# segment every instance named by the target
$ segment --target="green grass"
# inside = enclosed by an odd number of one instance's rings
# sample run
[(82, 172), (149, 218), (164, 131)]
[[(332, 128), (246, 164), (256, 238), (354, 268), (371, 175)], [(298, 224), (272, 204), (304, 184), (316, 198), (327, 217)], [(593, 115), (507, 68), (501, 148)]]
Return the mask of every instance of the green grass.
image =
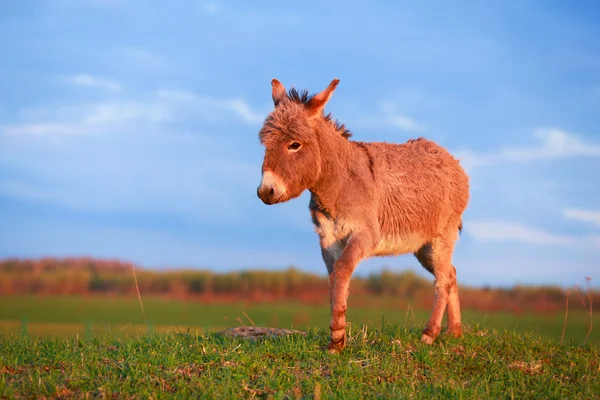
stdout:
[[(326, 304), (315, 306), (296, 303), (257, 304), (209, 304), (143, 297), (147, 326), (136, 297), (11, 296), (0, 298), (0, 398), (86, 398), (90, 397), (147, 398), (432, 398), (596, 398), (600, 392), (600, 335), (593, 331), (587, 344), (583, 344), (589, 325), (588, 314), (570, 312), (563, 344), (559, 343), (565, 315), (516, 315), (504, 313), (485, 314), (464, 310), (465, 334), (460, 338), (441, 337), (430, 347), (419, 342), (420, 332), (429, 314), (429, 310), (415, 310), (414, 314), (398, 307), (394, 299), (383, 301), (384, 307), (349, 307), (348, 347), (340, 355), (330, 355), (323, 350), (328, 338), (329, 311)], [(306, 330), (309, 335), (251, 341), (221, 337), (213, 331), (249, 323), (244, 312), (258, 325)], [(593, 325), (600, 326), (596, 316)]]
[(0, 342), (0, 398), (87, 398), (92, 397), (145, 398), (291, 398), (445, 398), (477, 399), (486, 398), (541, 398), (545, 399), (596, 398), (600, 392), (600, 358), (597, 348), (591, 345), (563, 344), (538, 335), (467, 328), (463, 338), (440, 337), (434, 345), (428, 346), (418, 342), (420, 329), (387, 324), (382, 329), (352, 329), (347, 349), (339, 355), (330, 355), (323, 350), (328, 331), (311, 329), (306, 337), (269, 338), (256, 341), (226, 338), (213, 333), (149, 334), (130, 339), (104, 335), (84, 340), (73, 337), (37, 338), (6, 336)]
[[(93, 333), (109, 333), (115, 336), (133, 336), (147, 331), (137, 297), (133, 297), (17, 296), (0, 296), (0, 334), (19, 334), (24, 327), (30, 336), (45, 335), (89, 335)], [(322, 305), (311, 305), (289, 302), (270, 304), (248, 304), (241, 302), (229, 304), (206, 304), (153, 297), (144, 297), (143, 301), (147, 322), (150, 329), (158, 332), (179, 331), (189, 328), (213, 331), (242, 324), (251, 325), (244, 312), (259, 326), (306, 329), (311, 327), (328, 328), (329, 310), (325, 298)], [(465, 322), (485, 329), (510, 330), (522, 333), (531, 332), (560, 341), (563, 328), (564, 314), (549, 315), (497, 313), (487, 314), (465, 310), (462, 317)], [(382, 308), (350, 306), (348, 312), (348, 321), (355, 326), (365, 325), (381, 327), (382, 320), (404, 327), (418, 328), (424, 326), (430, 310), (415, 310), (410, 312), (397, 306), (394, 299), (389, 299)], [(582, 312), (569, 312), (564, 339), (582, 343), (589, 329), (589, 315)], [(595, 328), (588, 341), (600, 346), (600, 336)], [(594, 326), (600, 328), (600, 316), (595, 315)]]

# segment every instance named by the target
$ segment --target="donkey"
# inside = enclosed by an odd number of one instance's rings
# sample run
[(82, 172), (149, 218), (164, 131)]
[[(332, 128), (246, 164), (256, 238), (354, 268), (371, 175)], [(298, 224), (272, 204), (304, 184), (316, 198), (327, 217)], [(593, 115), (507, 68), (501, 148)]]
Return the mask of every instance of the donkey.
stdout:
[(307, 90), (299, 92), (294, 88), (287, 91), (277, 79), (272, 79), (273, 111), (267, 116), (259, 133), (260, 144), (265, 148), (261, 181), (256, 194), (267, 206), (298, 198), (307, 188), (311, 194), (309, 208), (329, 277), (330, 321), (330, 340), (326, 349), (331, 353), (339, 353), (346, 345), (346, 314), (350, 279), (358, 263), (365, 258), (413, 253), (424, 268), (434, 275), (434, 306), (420, 339), (431, 345), (440, 333), (444, 313), (447, 307), (448, 334), (461, 336), (461, 318), (455, 266), (451, 262), (455, 244), (462, 227), (462, 216), (469, 199), (469, 178), (457, 160), (438, 144), (424, 138), (412, 139), (402, 144), (379, 142), (362, 142), (350, 140), (351, 133), (345, 126), (323, 112), (340, 79), (335, 79), (321, 93), (309, 95)]

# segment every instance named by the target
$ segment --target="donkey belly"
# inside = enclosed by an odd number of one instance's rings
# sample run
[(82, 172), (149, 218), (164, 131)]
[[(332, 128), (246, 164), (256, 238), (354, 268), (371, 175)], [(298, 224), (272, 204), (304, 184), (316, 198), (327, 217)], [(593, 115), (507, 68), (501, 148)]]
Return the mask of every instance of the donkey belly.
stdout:
[(393, 236), (387, 235), (382, 236), (379, 242), (372, 253), (373, 256), (389, 256), (413, 253), (420, 249), (426, 243), (426, 239), (421, 235), (417, 233), (405, 233), (407, 234)]

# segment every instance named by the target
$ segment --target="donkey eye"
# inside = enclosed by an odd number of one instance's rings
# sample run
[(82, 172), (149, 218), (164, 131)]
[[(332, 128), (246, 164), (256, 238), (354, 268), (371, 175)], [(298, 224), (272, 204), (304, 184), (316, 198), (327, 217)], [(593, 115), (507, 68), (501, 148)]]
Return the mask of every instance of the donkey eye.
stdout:
[(289, 144), (288, 149), (288, 150), (292, 151), (296, 151), (300, 149), (301, 145), (299, 142), (293, 142)]

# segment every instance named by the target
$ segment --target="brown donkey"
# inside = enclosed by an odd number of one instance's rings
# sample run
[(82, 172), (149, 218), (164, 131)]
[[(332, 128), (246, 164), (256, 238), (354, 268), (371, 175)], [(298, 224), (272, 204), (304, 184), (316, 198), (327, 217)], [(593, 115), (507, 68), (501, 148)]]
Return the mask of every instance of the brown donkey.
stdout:
[(268, 205), (295, 199), (307, 188), (311, 193), (309, 208), (319, 237), (322, 256), (329, 274), (331, 316), (329, 352), (338, 352), (345, 347), (347, 298), (351, 275), (360, 261), (368, 257), (413, 253), (425, 269), (433, 274), (435, 299), (432, 313), (420, 339), (430, 345), (440, 332), (444, 311), (448, 309), (448, 332), (456, 336), (461, 335), (461, 321), (456, 271), (451, 261), (455, 242), (462, 227), (462, 216), (469, 199), (469, 184), (467, 175), (457, 161), (443, 148), (431, 141), (421, 138), (401, 144), (351, 141), (350, 132), (341, 124), (324, 114), (324, 108), (340, 80), (334, 79), (324, 91), (310, 96), (306, 90), (301, 93), (292, 88), (288, 93), (278, 80), (272, 79), (274, 109), (267, 117), (259, 133), (260, 141), (265, 147), (261, 182), (257, 190), (258, 197)]

